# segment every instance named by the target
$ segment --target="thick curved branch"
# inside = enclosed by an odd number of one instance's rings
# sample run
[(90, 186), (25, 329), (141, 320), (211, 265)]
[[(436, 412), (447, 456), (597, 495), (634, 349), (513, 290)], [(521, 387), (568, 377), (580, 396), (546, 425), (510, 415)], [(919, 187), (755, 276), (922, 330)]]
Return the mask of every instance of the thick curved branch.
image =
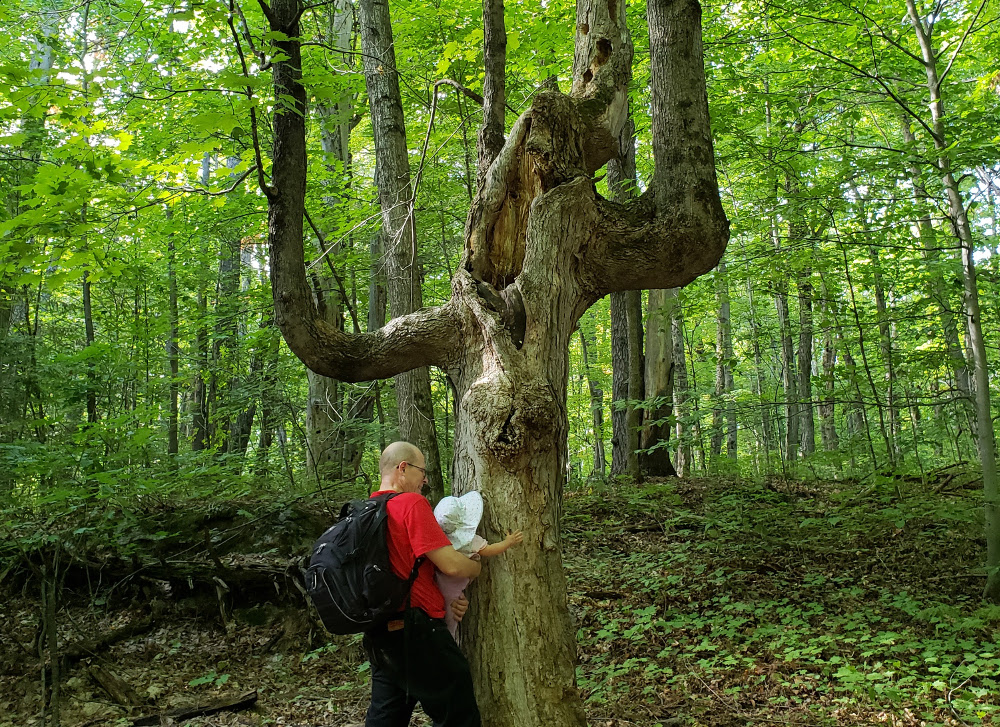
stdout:
[(653, 152), (656, 166), (651, 186), (639, 200), (623, 205), (595, 199), (596, 229), (591, 242), (582, 251), (579, 278), (584, 295), (593, 300), (611, 292), (639, 289), (680, 287), (715, 267), (725, 251), (729, 237), (729, 224), (721, 203), (716, 174), (703, 62), (700, 7), (697, 0), (649, 0), (647, 5), (650, 39)]
[(270, 253), (270, 272), (276, 322), (291, 350), (313, 371), (325, 376), (351, 382), (379, 379), (428, 365), (446, 366), (462, 350), (458, 326), (450, 307), (423, 310), (397, 318), (379, 330), (364, 334), (349, 334), (338, 330), (319, 317), (306, 278), (303, 243), (307, 162), (305, 120), (307, 111), (305, 90), (301, 82), (301, 58), (298, 37), (299, 0), (276, 0), (271, 6), (272, 30), (280, 31), (290, 38), (276, 43), (285, 59), (274, 63), (273, 72), (276, 99), (274, 123), (273, 193), (268, 200), (268, 234)]
[(580, 285), (589, 299), (596, 300), (609, 293), (628, 290), (682, 287), (713, 268), (718, 264), (729, 237), (729, 225), (724, 215), (718, 214), (691, 213), (681, 207), (665, 214), (651, 206), (648, 196), (625, 206), (597, 198), (596, 209), (599, 220), (592, 243), (584, 251), (580, 267)]
[(400, 373), (431, 365), (446, 368), (454, 364), (455, 358), (462, 350), (458, 322), (454, 315), (453, 306), (449, 304), (442, 307), (424, 309), (408, 315), (395, 318), (376, 331), (362, 334), (346, 334), (317, 317), (308, 322), (297, 321), (291, 327), (278, 320), (290, 349), (313, 371), (324, 376), (351, 383), (388, 378)]
[[(715, 266), (706, 261), (721, 259), (729, 240), (729, 224), (722, 207), (717, 180), (705, 77), (700, 4), (695, 0), (650, 0), (647, 6), (650, 37), (652, 120), (652, 142), (655, 164), (654, 178), (644, 197), (655, 206), (657, 219), (643, 228), (637, 239), (648, 239), (650, 260), (659, 260), (663, 271), (677, 270), (662, 281), (638, 284), (633, 287), (677, 287)], [(679, 259), (688, 259), (692, 265), (690, 278), (680, 270)], [(695, 248), (666, 253), (682, 239)], [(672, 231), (663, 240), (655, 231), (659, 228)]]

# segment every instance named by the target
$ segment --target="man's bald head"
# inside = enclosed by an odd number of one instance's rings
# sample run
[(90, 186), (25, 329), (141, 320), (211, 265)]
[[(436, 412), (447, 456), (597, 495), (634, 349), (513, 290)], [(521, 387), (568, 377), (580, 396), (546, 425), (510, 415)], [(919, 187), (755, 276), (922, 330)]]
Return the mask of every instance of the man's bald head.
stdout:
[(403, 441), (397, 441), (387, 446), (383, 451), (381, 455), (379, 464), (380, 474), (383, 479), (388, 475), (404, 461), (415, 465), (424, 459), (421, 450), (411, 443)]

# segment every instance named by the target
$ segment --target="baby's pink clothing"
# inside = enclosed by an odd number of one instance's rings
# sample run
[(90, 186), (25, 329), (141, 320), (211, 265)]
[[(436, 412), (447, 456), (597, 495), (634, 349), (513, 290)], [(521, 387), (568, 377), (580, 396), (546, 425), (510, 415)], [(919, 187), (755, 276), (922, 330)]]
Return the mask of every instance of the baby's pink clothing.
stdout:
[[(451, 602), (460, 597), (471, 579), (466, 577), (454, 576), (449, 576), (436, 569), (435, 574), (435, 580), (444, 598), (445, 604), (445, 620), (450, 632), (457, 643), (458, 639), (458, 624), (451, 610)], [(476, 535), (468, 546), (459, 551), (466, 555), (477, 553), (489, 543), (483, 538)]]

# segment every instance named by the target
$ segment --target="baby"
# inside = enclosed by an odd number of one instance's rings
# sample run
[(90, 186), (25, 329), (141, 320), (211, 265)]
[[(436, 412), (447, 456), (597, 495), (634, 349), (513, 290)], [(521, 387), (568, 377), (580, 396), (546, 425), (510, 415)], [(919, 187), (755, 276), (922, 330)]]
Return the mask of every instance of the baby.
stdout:
[[(511, 547), (522, 543), (523, 537), (520, 531), (508, 534), (504, 540), (498, 543), (490, 544), (476, 533), (483, 511), (483, 500), (479, 492), (471, 491), (460, 497), (445, 497), (438, 504), (434, 511), (437, 521), (455, 549), (471, 558), (490, 557), (500, 555)], [(469, 578), (448, 576), (436, 570), (435, 578), (447, 604), (459, 597), (469, 582)], [(457, 630), (458, 624), (450, 609), (446, 609), (445, 620), (452, 635), (458, 641)]]

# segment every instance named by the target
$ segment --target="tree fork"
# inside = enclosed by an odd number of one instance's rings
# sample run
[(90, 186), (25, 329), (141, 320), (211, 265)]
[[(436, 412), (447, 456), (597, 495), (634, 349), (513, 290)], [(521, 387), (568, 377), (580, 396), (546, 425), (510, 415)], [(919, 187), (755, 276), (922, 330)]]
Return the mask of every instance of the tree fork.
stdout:
[(358, 335), (337, 331), (318, 318), (304, 275), (302, 221), (306, 174), (305, 91), (301, 83), (297, 0), (278, 0), (272, 5), (273, 27), (290, 37), (277, 43), (285, 58), (273, 62), (276, 95), (273, 193), (269, 194), (269, 238), (276, 319), (292, 351), (314, 370), (349, 382), (383, 378), (424, 365), (444, 368), (454, 388), (458, 410), (455, 433), (455, 492), (480, 489), (486, 503), (483, 525), (488, 539), (517, 528), (525, 533), (525, 545), (492, 562), (472, 588), (464, 642), (470, 654), (484, 723), (492, 727), (576, 727), (585, 723), (582, 700), (575, 686), (575, 631), (568, 610), (561, 558), (560, 518), (567, 449), (568, 344), (578, 319), (592, 303), (610, 292), (652, 287), (680, 287), (715, 266), (725, 249), (729, 230), (718, 195), (704, 77), (699, 6), (695, 0), (653, 0), (649, 5), (654, 108), (653, 130), (656, 173), (645, 195), (626, 206), (604, 200), (595, 190), (593, 174), (615, 155), (626, 116), (632, 54), (623, 3), (604, 0), (578, 6), (572, 94), (543, 92), (517, 121), (491, 165), (469, 211), (464, 261), (452, 279), (452, 299), (444, 306), (395, 318), (378, 331)]

